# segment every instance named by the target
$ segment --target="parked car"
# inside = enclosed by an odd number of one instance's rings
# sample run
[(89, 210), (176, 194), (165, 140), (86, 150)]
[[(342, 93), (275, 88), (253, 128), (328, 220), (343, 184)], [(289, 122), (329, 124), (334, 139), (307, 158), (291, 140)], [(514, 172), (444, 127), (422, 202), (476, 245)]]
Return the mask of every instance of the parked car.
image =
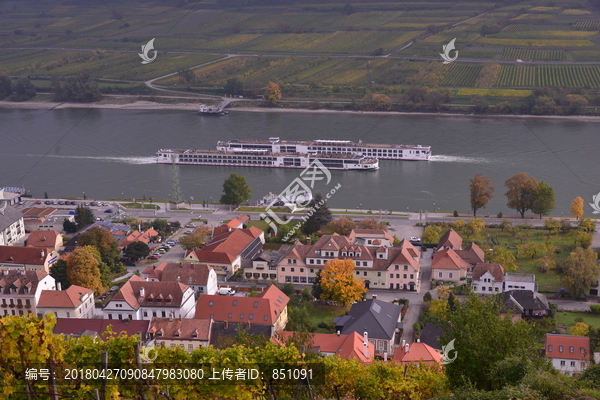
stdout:
[(71, 215), (75, 215), (76, 213), (76, 211), (74, 210), (70, 210), (69, 213)]
[(44, 202), (44, 204), (49, 205), (53, 204), (52, 203), (51, 201), (47, 200)]
[(76, 201), (72, 201), (71, 200), (70, 205), (77, 205), (77, 202)]
[(158, 250), (158, 253), (163, 254), (167, 253), (165, 252), (167, 251), (162, 248)]
[(24, 200), (22, 200), (18, 202), (19, 205), (23, 205), (27, 202)]
[(58, 201), (57, 200), (53, 200), (52, 203), (53, 205), (57, 205), (58, 203)]
[(38, 200), (34, 203), (37, 204), (42, 204), (44, 203), (40, 200)]
[(97, 202), (93, 201), (89, 203), (91, 204), (89, 205), (94, 206), (98, 206), (99, 204)]
[(25, 233), (31, 233), (31, 230), (29, 229), (25, 229)]
[(194, 233), (193, 232), (193, 230), (187, 230), (183, 233), (186, 234)]
[(148, 256), (147, 259), (152, 260), (157, 260), (161, 257), (157, 255), (150, 255), (152, 256)]
[(188, 228), (192, 228), (196, 227), (196, 225), (192, 223), (188, 224), (184, 227)]
[(227, 288), (229, 287), (225, 288), (221, 288), (218, 290), (218, 294), (221, 295), (227, 295), (231, 296), (235, 295), (236, 291), (231, 288)]
[(422, 242), (421, 238), (415, 237), (411, 237), (409, 241), (411, 244), (416, 245), (421, 245), (422, 243)]
[(65, 202), (61, 200), (62, 201), (58, 201), (59, 206), (60, 205), (64, 205), (65, 203)]
[(113, 213), (113, 209), (107, 209), (103, 212), (108, 213)]

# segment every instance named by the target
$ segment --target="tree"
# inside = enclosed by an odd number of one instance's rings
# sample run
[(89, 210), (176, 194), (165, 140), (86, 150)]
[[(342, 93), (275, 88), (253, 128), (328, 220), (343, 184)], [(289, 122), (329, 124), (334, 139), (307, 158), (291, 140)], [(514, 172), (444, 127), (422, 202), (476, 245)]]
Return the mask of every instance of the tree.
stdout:
[(569, 329), (569, 333), (570, 335), (579, 336), (588, 336), (591, 326), (587, 324), (584, 322), (577, 322), (574, 326)]
[(423, 243), (427, 243), (431, 244), (434, 243), (438, 243), (441, 236), (442, 231), (442, 227), (437, 225), (428, 225), (424, 230), (422, 235)]
[(430, 316), (439, 322), (444, 322), (448, 321), (449, 306), (447, 300), (439, 299), (435, 299), (431, 301), (431, 303), (428, 312)]
[(563, 263), (562, 268), (564, 272), (564, 281), (568, 292), (575, 298), (586, 298), (589, 293), (589, 288), (595, 283), (597, 278), (600, 274), (600, 266), (596, 263), (597, 259), (597, 254), (590, 248), (585, 249), (578, 247), (572, 252)]
[(178, 72), (178, 78), (180, 83), (184, 85), (189, 89), (194, 82), (196, 81), (196, 77), (195, 73), (191, 70), (190, 69), (186, 69)]
[(491, 179), (487, 178), (478, 172), (470, 181), (471, 183), (470, 187), (471, 209), (472, 207), (475, 218), (477, 210), (484, 208), (492, 197), (492, 195), (494, 188), (491, 184)]
[(220, 202), (224, 204), (238, 206), (251, 198), (251, 190), (245, 177), (233, 173), (224, 181), (223, 188), (223, 194), (220, 199)]
[(269, 82), (267, 85), (265, 92), (264, 97), (268, 104), (272, 106), (276, 105), (277, 101), (281, 99), (282, 97), (281, 89), (280, 89), (279, 85), (273, 82)]
[(536, 98), (534, 107), (530, 110), (532, 114), (552, 114), (555, 112), (556, 104), (553, 98), (549, 96), (540, 96)]
[(4, 72), (0, 72), (0, 100), (1, 100), (7, 97), (12, 94), (13, 91), (12, 86), (12, 81), (10, 77)]
[(479, 389), (492, 389), (495, 376), (495, 368), (499, 362), (511, 357), (518, 357), (523, 360), (533, 360), (537, 357), (535, 339), (532, 325), (522, 320), (515, 322), (509, 317), (501, 318), (499, 314), (499, 304), (492, 299), (482, 300), (475, 296), (470, 296), (466, 301), (456, 304), (456, 311), (450, 313), (448, 317), (452, 324), (443, 324), (445, 334), (439, 343), (447, 343), (454, 339), (454, 346), (458, 353), (455, 361), (444, 366), (452, 388), (472, 385)]
[(329, 225), (332, 231), (341, 235), (346, 235), (350, 234), (353, 229), (355, 228), (356, 224), (352, 219), (343, 216), (336, 220), (332, 220)]
[(566, 101), (567, 109), (570, 114), (584, 114), (588, 105), (588, 100), (582, 96), (570, 94), (566, 96)]
[(310, 320), (310, 316), (308, 310), (303, 304), (299, 306), (288, 306), (288, 322), (286, 326), (286, 331), (303, 332), (311, 332), (314, 330)]
[(211, 228), (205, 225), (203, 225), (195, 228), (190, 234), (183, 236), (179, 239), (179, 244), (186, 250), (193, 250), (204, 247), (208, 238), (210, 237), (211, 233)]
[(140, 241), (136, 241), (125, 247), (124, 252), (125, 256), (131, 259), (136, 261), (143, 258), (147, 257), (150, 253), (150, 247), (145, 243)]
[(489, 107), (486, 100), (485, 101), (485, 97), (479, 94), (476, 94), (471, 96), (471, 103), (474, 105), (473, 109), (476, 114), (483, 114), (488, 108)]
[(242, 81), (240, 79), (236, 78), (232, 78), (228, 80), (227, 79), (226, 85), (225, 83), (224, 90), (226, 95), (233, 95), (235, 96), (244, 94), (244, 85)]
[(375, 110), (391, 110), (392, 106), (392, 103), (390, 99), (387, 95), (381, 94), (373, 94), (371, 97), (371, 102)]
[(95, 217), (93, 213), (89, 207), (82, 205), (78, 205), (75, 211), (76, 211), (75, 217), (74, 217), (77, 228), (79, 230), (95, 222)]
[(584, 214), (584, 202), (583, 198), (579, 197), (576, 197), (571, 203), (570, 207), (571, 213), (571, 214), (579, 220)]
[(62, 290), (66, 290), (70, 285), (67, 276), (67, 262), (65, 259), (61, 258), (54, 263), (50, 268), (50, 275), (55, 279), (56, 283), (60, 283)]
[(321, 226), (327, 226), (333, 219), (330, 211), (326, 204), (326, 201), (320, 193), (316, 193), (309, 203), (308, 208), (309, 210), (307, 219), (302, 227), (302, 231), (307, 235), (309, 235), (320, 230)]
[(120, 250), (117, 242), (110, 231), (96, 226), (79, 235), (78, 238), (78, 242), (79, 246), (92, 246), (97, 250), (101, 257), (102, 262), (111, 267), (120, 261)]
[(63, 230), (67, 233), (73, 233), (77, 231), (77, 225), (76, 223), (69, 220), (70, 219), (65, 218), (63, 222)]
[(359, 221), (357, 227), (359, 229), (368, 229), (383, 230), (387, 231), (387, 225), (383, 222), (375, 218), (371, 217), (369, 218), (365, 218)]
[(504, 269), (508, 272), (516, 270), (518, 268), (516, 264), (516, 259), (513, 253), (507, 250), (501, 246), (495, 246), (491, 249), (484, 249), (486, 263), (494, 263), (502, 265)]
[(464, 234), (469, 238), (474, 235), (478, 234), (485, 228), (485, 224), (483, 220), (479, 218), (472, 218), (474, 219), (469, 220), (463, 229)]
[(99, 266), (99, 262), (94, 253), (98, 253), (94, 247), (90, 246), (84, 246), (75, 249), (67, 258), (67, 280), (73, 285), (81, 286), (95, 291), (95, 295), (99, 295), (106, 289), (103, 285), (101, 279), (101, 274)]
[(321, 298), (323, 291), (321, 285), (321, 271), (317, 268), (315, 275), (315, 279), (312, 286), (311, 291), (312, 296), (316, 299), (321, 299)]
[(97, 83), (86, 73), (68, 77), (67, 78), (63, 87), (59, 79), (55, 79), (50, 82), (54, 93), (54, 101), (61, 101), (84, 102), (94, 102), (102, 99), (102, 94)]
[(288, 282), (286, 283), (285, 283), (281, 289), (281, 290), (286, 296), (290, 297), (294, 295), (295, 293), (295, 289), (293, 284), (289, 282)]
[(534, 202), (538, 194), (538, 189), (539, 185), (536, 179), (532, 177), (529, 177), (527, 173), (523, 172), (515, 175), (507, 180), (506, 180), (505, 185), (508, 189), (505, 195), (506, 195), (508, 200), (507, 205), (509, 208), (517, 210), (521, 215), (524, 219), (524, 213), (529, 210), (534, 206)]
[(320, 285), (323, 291), (321, 298), (334, 300), (343, 304), (348, 308), (352, 302), (361, 300), (364, 294), (367, 290), (364, 286), (364, 279), (355, 279), (355, 263), (352, 259), (341, 260), (337, 258), (326, 262), (324, 267), (320, 275)]
[(29, 79), (25, 78), (19, 78), (13, 89), (13, 93), (10, 97), (10, 101), (20, 102), (27, 101), (36, 96), (37, 93), (34, 85), (30, 81)]
[(555, 198), (553, 188), (543, 181), (540, 181), (538, 187), (538, 192), (531, 209), (533, 213), (540, 215), (540, 220), (544, 215), (548, 215), (555, 207)]

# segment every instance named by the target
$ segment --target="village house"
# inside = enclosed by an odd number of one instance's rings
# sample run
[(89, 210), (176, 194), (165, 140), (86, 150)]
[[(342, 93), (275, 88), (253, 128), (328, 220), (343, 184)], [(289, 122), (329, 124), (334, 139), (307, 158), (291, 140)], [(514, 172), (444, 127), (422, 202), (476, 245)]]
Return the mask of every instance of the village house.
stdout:
[[(310, 340), (311, 347), (310, 350), (316, 353), (328, 356), (337, 355), (338, 357), (347, 359), (354, 358), (366, 363), (370, 362), (374, 359), (375, 353), (375, 345), (371, 342), (364, 340), (364, 336), (355, 331), (348, 334), (336, 334), (316, 333), (311, 335)], [(277, 340), (281, 342), (286, 342), (295, 332), (281, 331), (276, 333)]]
[(279, 250), (270, 252), (266, 251), (262, 251), (249, 261), (249, 259), (243, 260), (242, 264), (244, 272), (244, 278), (247, 280), (264, 281), (268, 280), (273, 281), (277, 279), (277, 266), (289, 250), (290, 246), (283, 245)]
[(195, 319), (211, 319), (217, 322), (238, 322), (271, 326), (271, 336), (275, 331), (284, 329), (288, 321), (287, 305), (289, 301), (289, 297), (284, 294), (277, 286), (271, 285), (268, 289), (261, 293), (260, 297), (237, 297), (214, 295), (200, 295), (196, 306)]
[(394, 239), (387, 231), (380, 229), (353, 229), (348, 236), (349, 240), (353, 243), (358, 245), (362, 245), (370, 247), (378, 247), (382, 246), (387, 247), (392, 247)]
[(57, 252), (49, 248), (41, 248), (17, 246), (0, 246), (0, 270), (39, 270), (49, 273), (50, 266), (58, 260), (59, 256)]
[(151, 319), (150, 326), (148, 330), (148, 340), (155, 340), (155, 345), (170, 348), (179, 347), (189, 352), (202, 347), (208, 347), (210, 342), (210, 336), (212, 321), (209, 319), (197, 319), (175, 318), (171, 317), (167, 318), (162, 318), (156, 317)]
[(0, 272), (0, 305), (1, 315), (24, 315), (30, 313), (39, 317), (37, 305), (43, 290), (56, 290), (56, 286), (54, 278), (45, 271), (41, 270), (5, 270)]
[(438, 251), (450, 249), (457, 251), (462, 249), (462, 245), (463, 239), (454, 229), (450, 229), (441, 237), (435, 250), (436, 252)]
[(529, 290), (511, 290), (503, 293), (502, 297), (501, 316), (509, 313), (513, 314), (513, 319), (523, 318), (524, 319), (534, 319), (546, 317), (548, 316), (549, 308), (547, 297), (542, 294)]
[(218, 288), (217, 281), (217, 275), (213, 268), (205, 264), (186, 262), (174, 263), (162, 262), (158, 265), (148, 265), (141, 274), (142, 278), (150, 282), (180, 282), (190, 287), (197, 294), (215, 294)]
[(61, 290), (60, 283), (56, 283), (57, 290), (43, 290), (38, 301), (37, 308), (38, 316), (43, 316), (47, 314), (53, 314), (57, 317), (72, 318), (93, 318), (95, 314), (94, 292), (90, 289), (75, 285), (71, 285), (67, 290)]
[(142, 232), (135, 230), (125, 237), (119, 240), (119, 247), (122, 251), (126, 247), (132, 243), (137, 242), (142, 242), (148, 245), (151, 241), (154, 236), (159, 236), (159, 232), (150, 227), (148, 230)]
[(63, 239), (62, 235), (58, 232), (54, 230), (46, 230), (44, 231), (34, 231), (30, 233), (25, 242), (25, 246), (31, 247), (42, 248), (50, 248), (55, 251), (59, 251), (63, 244)]
[(451, 247), (435, 252), (431, 266), (432, 274), (432, 279), (447, 282), (458, 282), (463, 279), (466, 279), (470, 265), (457, 254)]
[(242, 259), (251, 259), (261, 250), (265, 240), (263, 231), (255, 227), (251, 227), (247, 229), (233, 229), (229, 228), (224, 232), (213, 236), (212, 240), (204, 247), (198, 250), (191, 250), (186, 252), (185, 261), (204, 263), (212, 267), (218, 275), (228, 277), (235, 273), (242, 265)]
[(25, 229), (23, 217), (23, 213), (11, 205), (11, 200), (16, 193), (5, 192), (0, 188), (0, 246), (11, 246), (17, 244), (25, 235)]
[(504, 270), (502, 266), (498, 264), (478, 263), (474, 268), (472, 275), (472, 287), (474, 292), (477, 293), (491, 294), (503, 292), (504, 278)]
[(148, 282), (134, 274), (112, 298), (106, 305), (103, 310), (104, 319), (112, 319), (149, 320), (154, 317), (167, 317), (172, 314), (176, 318), (193, 318), (195, 311), (195, 300), (194, 291), (188, 286), (180, 282)]
[(54, 214), (57, 210), (56, 208), (48, 207), (32, 207), (23, 209), (23, 218), (25, 229), (33, 231), (31, 232), (52, 230), (62, 232), (64, 220), (74, 221), (74, 215), (64, 216), (54, 216)]
[(546, 358), (550, 358), (554, 368), (569, 376), (581, 374), (590, 364), (590, 337), (568, 335), (552, 334), (546, 334), (545, 352)]
[(402, 328), (401, 317), (401, 307), (395, 304), (375, 299), (371, 299), (353, 304), (347, 315), (333, 318), (336, 325), (336, 330), (343, 334), (358, 333), (375, 346), (375, 356), (393, 356), (396, 348), (400, 342), (400, 332)]
[(537, 286), (534, 274), (516, 273), (506, 273), (504, 279), (504, 285), (503, 287), (504, 291), (517, 290), (527, 290), (537, 292)]
[(138, 334), (140, 342), (147, 343), (147, 334), (151, 321), (149, 320), (132, 320), (126, 319), (122, 320), (114, 319), (109, 320), (97, 318), (92, 319), (76, 318), (57, 318), (57, 322), (52, 332), (57, 335), (66, 335), (77, 338), (85, 336), (89, 336), (104, 341), (107, 339), (107, 331), (109, 326), (113, 332), (119, 335), (123, 333), (130, 337)]
[(442, 362), (442, 357), (438, 351), (432, 347), (424, 343), (418, 342), (413, 343), (406, 343), (400, 346), (395, 352), (393, 358), (396, 361), (403, 364), (415, 364), (440, 365)]

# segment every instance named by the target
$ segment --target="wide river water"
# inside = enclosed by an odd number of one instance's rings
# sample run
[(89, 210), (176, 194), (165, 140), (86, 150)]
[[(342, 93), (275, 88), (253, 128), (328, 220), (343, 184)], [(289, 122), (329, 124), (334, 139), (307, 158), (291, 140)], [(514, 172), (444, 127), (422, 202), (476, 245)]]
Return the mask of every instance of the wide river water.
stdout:
[[(552, 214), (568, 216), (570, 201), (579, 195), (585, 199), (586, 215), (592, 216), (592, 210), (588, 204), (600, 189), (600, 123), (565, 120), (502, 118), (344, 114), (231, 112), (225, 117), (199, 116), (187, 111), (141, 111), (102, 109), (75, 109), (41, 110), (0, 109), (0, 186), (23, 186), (38, 197), (47, 191), (50, 197), (82, 197), (84, 192), (88, 198), (169, 198), (172, 185), (172, 166), (154, 163), (156, 151), (162, 148), (215, 149), (217, 140), (246, 139), (265, 139), (274, 136), (290, 140), (330, 139), (362, 141), (366, 143), (398, 143), (431, 145), (433, 156), (430, 162), (380, 161), (380, 170), (371, 172), (332, 171), (332, 184), (340, 183), (342, 188), (330, 199), (330, 207), (404, 211), (433, 210), (466, 212), (470, 209), (469, 180), (478, 172), (492, 179), (496, 191), (484, 213), (515, 213), (506, 207), (504, 180), (517, 173), (525, 172), (551, 185), (555, 191), (557, 208)], [(301, 169), (200, 166), (179, 166), (181, 189), (186, 200), (219, 199), (224, 179), (234, 172), (248, 178), (254, 201), (270, 192), (278, 193), (297, 177)]]

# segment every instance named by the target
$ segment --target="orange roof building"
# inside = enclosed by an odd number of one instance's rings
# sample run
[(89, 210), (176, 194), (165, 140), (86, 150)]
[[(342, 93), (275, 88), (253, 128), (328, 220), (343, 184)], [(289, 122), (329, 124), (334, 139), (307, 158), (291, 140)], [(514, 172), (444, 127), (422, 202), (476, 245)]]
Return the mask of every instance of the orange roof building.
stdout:
[(58, 260), (59, 256), (57, 252), (49, 248), (42, 248), (15, 246), (0, 246), (0, 270), (40, 270), (49, 273), (49, 269), (52, 264)]
[(46, 231), (34, 231), (30, 233), (25, 243), (26, 246), (34, 247), (39, 248), (51, 248), (57, 252), (63, 244), (63, 240), (62, 236), (59, 232), (52, 230), (48, 230)]
[(459, 282), (462, 278), (466, 278), (470, 265), (470, 264), (465, 261), (451, 248), (448, 248), (443, 250), (437, 251), (434, 255), (431, 268), (432, 268), (432, 279), (444, 281)]
[(181, 263), (172, 263), (162, 262), (158, 265), (148, 265), (141, 274), (142, 278), (148, 281), (175, 282), (180, 282), (186, 284), (198, 294), (216, 294), (218, 286), (217, 281), (217, 276), (213, 268), (206, 264), (202, 264), (187, 262)]
[(436, 251), (447, 249), (460, 250), (462, 249), (462, 243), (463, 239), (454, 229), (450, 229), (441, 237), (436, 248)]
[[(330, 356), (335, 355), (341, 358), (356, 358), (363, 362), (368, 363), (372, 361), (375, 353), (375, 345), (367, 340), (365, 343), (364, 337), (357, 332), (352, 332), (348, 334), (329, 334), (319, 333), (311, 334), (312, 346), (311, 350), (317, 353)], [(275, 336), (279, 342), (286, 342), (295, 332), (283, 331), (278, 331)]]
[(405, 364), (409, 364), (413, 363), (434, 365), (437, 364), (441, 364), (442, 360), (440, 353), (430, 346), (424, 343), (417, 342), (415, 343), (406, 344), (398, 348), (395, 352), (393, 357), (395, 361)]
[[(122, 249), (126, 247), (130, 244), (134, 242), (139, 241), (148, 244), (151, 242), (151, 238), (160, 234), (152, 228), (150, 228), (143, 232), (136, 230), (126, 237), (119, 242), (119, 247)], [(115, 232), (116, 236), (120, 232)]]
[(503, 292), (504, 278), (504, 270), (502, 266), (498, 264), (482, 263), (475, 264), (472, 274), (472, 285), (474, 292), (479, 293), (490, 294), (501, 293)]
[(206, 319), (159, 318), (152, 318), (148, 332), (149, 339), (155, 339), (157, 345), (165, 347), (180, 347), (185, 350), (190, 352), (201, 347), (208, 347), (210, 342), (210, 337), (212, 324), (212, 320)]
[(56, 286), (54, 278), (45, 271), (41, 270), (6, 270), (0, 271), (0, 315), (25, 315), (31, 313), (41, 318), (44, 314), (38, 313), (37, 304), (43, 291), (48, 290), (56, 290)]
[(590, 364), (590, 337), (554, 334), (546, 334), (545, 353), (547, 358), (550, 358), (554, 367), (563, 373), (571, 376), (581, 374)]
[(56, 317), (63, 318), (93, 318), (95, 314), (94, 291), (77, 285), (71, 285), (67, 290), (60, 290), (60, 284), (57, 284), (59, 290), (43, 290), (38, 303), (38, 312), (43, 315), (48, 314), (55, 314)]

